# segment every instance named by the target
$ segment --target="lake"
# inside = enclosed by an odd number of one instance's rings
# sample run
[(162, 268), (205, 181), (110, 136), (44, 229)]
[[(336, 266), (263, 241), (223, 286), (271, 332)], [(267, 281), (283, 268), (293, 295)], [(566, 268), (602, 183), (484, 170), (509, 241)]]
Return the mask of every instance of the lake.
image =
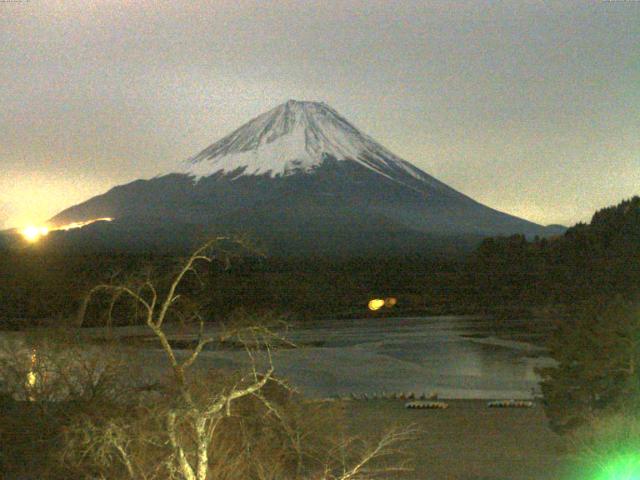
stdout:
[[(525, 320), (511, 321), (497, 330), (492, 319), (448, 316), (444, 317), (401, 318), (376, 318), (349, 320), (329, 320), (293, 330), (287, 337), (302, 347), (295, 349), (282, 349), (273, 354), (276, 373), (306, 394), (313, 397), (325, 397), (398, 392), (437, 393), (440, 398), (489, 399), (529, 398), (540, 392), (535, 367), (554, 365), (543, 348), (532, 343), (550, 329), (549, 324)], [(242, 363), (246, 356), (242, 351), (206, 351), (201, 359), (205, 365), (226, 366)]]

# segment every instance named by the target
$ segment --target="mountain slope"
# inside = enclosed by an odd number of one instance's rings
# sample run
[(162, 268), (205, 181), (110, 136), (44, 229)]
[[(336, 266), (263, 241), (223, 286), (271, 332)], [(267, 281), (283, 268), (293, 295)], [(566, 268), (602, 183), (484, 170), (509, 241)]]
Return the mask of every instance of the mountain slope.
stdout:
[(319, 166), (327, 157), (340, 161), (351, 160), (391, 179), (398, 179), (408, 175), (430, 184), (436, 188), (449, 188), (407, 162), (397, 157), (372, 139), (358, 130), (325, 103), (289, 101), (254, 119), (219, 141), (213, 144), (188, 161), (186, 172), (198, 177), (207, 176), (221, 170), (227, 172), (242, 168), (245, 175), (267, 174), (271, 176), (291, 174), (297, 172), (308, 172)]
[(156, 235), (158, 244), (170, 242), (172, 228), (186, 238), (210, 231), (242, 231), (266, 240), (269, 246), (277, 245), (278, 250), (316, 251), (357, 250), (368, 247), (410, 249), (433, 238), (460, 237), (476, 238), (487, 235), (519, 233), (544, 236), (548, 232), (544, 227), (484, 206), (441, 182), (394, 154), (358, 130), (331, 108), (321, 103), (288, 101), (251, 121), (180, 165), (174, 173), (113, 188), (108, 192), (64, 211), (50, 220), (53, 226), (100, 217), (116, 218), (112, 225), (99, 227), (135, 239)]

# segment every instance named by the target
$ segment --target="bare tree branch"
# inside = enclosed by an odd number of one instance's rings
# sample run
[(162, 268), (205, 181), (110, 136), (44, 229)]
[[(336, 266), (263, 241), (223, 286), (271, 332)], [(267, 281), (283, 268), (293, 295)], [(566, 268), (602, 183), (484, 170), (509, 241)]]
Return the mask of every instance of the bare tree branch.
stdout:
[[(228, 269), (231, 253), (220, 248), (222, 255), (214, 256), (211, 249), (217, 243), (230, 237), (218, 237), (204, 244), (189, 257), (171, 280), (166, 293), (159, 293), (153, 282), (148, 278), (139, 284), (137, 291), (129, 286), (102, 284), (91, 289), (81, 303), (77, 319), (78, 326), (82, 325), (92, 296), (102, 293), (111, 294), (108, 312), (108, 323), (112, 324), (112, 316), (116, 304), (122, 296), (130, 297), (144, 312), (145, 324), (157, 339), (173, 373), (176, 390), (170, 389), (170, 403), (159, 411), (167, 428), (162, 437), (166, 443), (160, 446), (168, 451), (155, 468), (165, 474), (165, 478), (185, 480), (208, 480), (212, 459), (221, 454), (213, 449), (212, 442), (219, 441), (222, 430), (214, 434), (223, 422), (233, 421), (232, 406), (244, 398), (256, 399), (266, 410), (265, 418), (274, 418), (287, 449), (288, 463), (295, 453), (296, 468), (294, 478), (303, 478), (303, 461), (310, 460), (316, 467), (314, 478), (322, 480), (362, 480), (385, 474), (397, 473), (405, 469), (403, 464), (375, 467), (373, 463), (398, 452), (394, 447), (414, 434), (411, 429), (388, 432), (374, 447), (363, 450), (356, 460), (350, 455), (346, 458), (343, 451), (358, 446), (352, 439), (344, 442), (336, 453), (343, 459), (332, 458), (326, 463), (317, 452), (306, 452), (303, 443), (305, 436), (295, 421), (290, 421), (263, 389), (268, 384), (277, 384), (290, 391), (290, 387), (274, 376), (273, 349), (280, 346), (297, 347), (278, 332), (287, 324), (279, 321), (276, 328), (271, 329), (269, 324), (257, 325), (255, 317), (242, 318), (230, 328), (223, 327), (219, 337), (221, 343), (232, 338), (243, 347), (250, 363), (244, 374), (215, 393), (199, 391), (188, 373), (207, 346), (215, 340), (206, 334), (204, 319), (187, 301), (180, 301), (180, 286), (190, 271), (199, 283), (203, 282), (196, 269), (200, 262), (223, 261)], [(171, 343), (165, 325), (170, 311), (183, 320), (198, 320), (197, 341), (188, 349), (186, 356), (178, 355)], [(144, 477), (142, 470), (138, 473), (130, 458), (131, 445), (126, 441), (126, 432), (118, 430), (111, 441), (111, 455), (117, 454), (132, 480)], [(283, 478), (281, 472), (264, 462), (252, 475), (267, 478)], [(251, 455), (251, 444), (243, 440), (238, 455)], [(228, 465), (238, 468), (241, 457), (238, 458)], [(247, 429), (246, 424), (241, 422), (240, 429)], [(236, 242), (245, 247), (244, 242)]]

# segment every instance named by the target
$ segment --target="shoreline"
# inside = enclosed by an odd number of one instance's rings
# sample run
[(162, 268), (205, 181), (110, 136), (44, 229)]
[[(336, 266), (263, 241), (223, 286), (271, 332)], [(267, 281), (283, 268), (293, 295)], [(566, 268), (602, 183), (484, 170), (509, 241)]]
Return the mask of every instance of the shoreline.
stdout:
[(413, 471), (402, 477), (411, 480), (545, 480), (556, 480), (564, 477), (566, 460), (566, 443), (564, 439), (550, 430), (541, 404), (537, 401), (532, 408), (488, 408), (485, 400), (447, 400), (449, 408), (432, 410), (406, 409), (403, 401), (383, 400), (344, 402), (344, 409), (350, 434), (360, 436), (368, 441), (373, 441), (388, 428), (411, 425), (419, 430), (419, 434), (405, 445), (405, 449), (412, 457)]

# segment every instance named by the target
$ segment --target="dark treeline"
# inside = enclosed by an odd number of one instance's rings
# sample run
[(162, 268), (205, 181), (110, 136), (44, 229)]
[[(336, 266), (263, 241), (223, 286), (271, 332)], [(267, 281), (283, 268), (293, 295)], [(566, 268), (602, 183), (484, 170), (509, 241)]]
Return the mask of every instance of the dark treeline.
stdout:
[[(462, 261), (438, 260), (421, 256), (400, 257), (368, 257), (337, 260), (326, 258), (300, 258), (244, 257), (233, 259), (228, 268), (215, 264), (205, 270), (198, 281), (190, 284), (212, 318), (223, 316), (237, 309), (282, 312), (304, 319), (328, 316), (361, 316), (368, 313), (367, 302), (374, 297), (397, 297), (400, 304), (392, 311), (382, 311), (375, 314), (475, 312), (479, 305)], [(3, 274), (0, 283), (0, 320), (4, 327), (20, 328), (40, 319), (47, 322), (58, 317), (68, 317), (74, 314), (81, 299), (91, 286), (101, 282), (126, 283), (129, 277), (139, 277), (141, 272), (149, 271), (152, 276), (167, 277), (179, 260), (168, 256), (111, 254), (80, 255), (43, 253), (34, 248), (20, 253), (8, 252), (0, 254), (0, 270)]]
[(135, 272), (143, 271), (151, 265), (161, 268), (172, 264), (174, 260), (169, 257), (164, 257), (147, 254), (122, 254), (82, 255), (71, 253), (54, 253), (42, 251), (37, 248), (30, 248), (19, 250), (7, 250), (0, 253), (0, 326), (14, 328), (25, 327), (63, 317), (67, 317), (75, 313), (84, 294), (97, 282), (108, 282), (112, 279), (122, 279)]
[(416, 255), (417, 256), (367, 257), (346, 259), (337, 261), (329, 258), (299, 259), (264, 259), (260, 261), (251, 260), (237, 262), (232, 270), (216, 277), (214, 292), (211, 301), (212, 311), (222, 312), (235, 307), (282, 310), (303, 318), (311, 318), (331, 315), (340, 317), (361, 316), (368, 314), (367, 303), (372, 298), (396, 297), (399, 304), (392, 310), (382, 310), (374, 314), (448, 313), (453, 311), (468, 312), (476, 311), (475, 294), (460, 261), (442, 260)]
[(487, 239), (482, 242), (469, 266), (486, 281), (481, 291), (494, 297), (489, 303), (506, 304), (514, 301), (536, 306), (553, 305), (569, 309), (597, 298), (611, 298), (616, 295), (632, 298), (638, 293), (640, 286), (640, 197), (634, 197), (617, 205), (597, 211), (589, 224), (580, 223), (568, 229), (564, 235), (550, 239), (536, 239), (530, 242), (521, 236)]
[[(374, 297), (397, 297), (397, 307), (380, 311), (374, 315), (469, 313), (531, 313), (532, 309), (568, 309), (597, 297), (636, 294), (640, 285), (640, 197), (635, 198), (596, 212), (590, 224), (578, 224), (556, 238), (527, 240), (521, 235), (485, 239), (473, 253), (457, 258), (422, 255), (372, 255), (340, 259), (328, 258), (240, 257), (231, 262), (229, 268), (210, 268), (206, 276), (206, 287), (200, 294), (213, 318), (237, 309), (282, 311), (304, 318), (328, 316), (361, 316), (367, 314), (367, 301)], [(121, 283), (128, 275), (148, 270), (167, 276), (178, 260), (168, 255), (109, 253), (77, 254), (46, 251), (35, 246), (26, 249), (0, 252), (0, 319), (5, 327), (59, 316), (66, 317), (73, 314), (82, 295), (95, 283), (115, 279)]]

